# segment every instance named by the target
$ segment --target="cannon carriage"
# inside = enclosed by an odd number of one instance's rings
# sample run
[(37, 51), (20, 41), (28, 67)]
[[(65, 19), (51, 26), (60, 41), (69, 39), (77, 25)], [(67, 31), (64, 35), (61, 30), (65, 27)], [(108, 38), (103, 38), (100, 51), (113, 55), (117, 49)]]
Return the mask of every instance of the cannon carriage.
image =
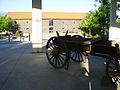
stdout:
[(85, 38), (81, 36), (77, 35), (71, 36), (66, 34), (69, 32), (67, 31), (65, 36), (60, 36), (58, 32), (57, 33), (57, 37), (51, 37), (48, 41), (46, 47), (46, 55), (49, 62), (53, 67), (58, 69), (62, 68), (66, 66), (66, 69), (68, 69), (69, 65), (69, 61), (70, 59), (76, 62), (85, 62), (86, 58), (88, 55), (89, 54), (97, 56), (100, 56), (108, 59), (108, 61), (106, 63), (106, 73), (110, 78), (114, 79), (114, 82), (118, 84), (119, 82), (120, 84), (120, 60), (119, 45), (117, 44), (114, 46), (111, 45), (111, 41), (106, 40), (99, 38)]

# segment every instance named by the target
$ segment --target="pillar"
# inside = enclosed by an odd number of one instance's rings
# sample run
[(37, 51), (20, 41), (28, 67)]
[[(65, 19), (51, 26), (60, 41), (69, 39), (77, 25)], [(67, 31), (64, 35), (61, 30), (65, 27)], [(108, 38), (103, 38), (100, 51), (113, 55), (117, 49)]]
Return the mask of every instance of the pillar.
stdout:
[(116, 0), (111, 0), (110, 9), (110, 26), (114, 26), (116, 17)]
[(117, 6), (117, 2), (120, 1), (120, 0), (111, 0), (110, 13), (110, 23), (109, 36), (109, 40), (117, 41), (120, 42), (120, 36), (119, 38), (120, 34), (120, 23), (116, 23), (116, 12)]
[(42, 52), (42, 23), (41, 25), (42, 19), (42, 0), (32, 0), (32, 52), (36, 53), (41, 52)]

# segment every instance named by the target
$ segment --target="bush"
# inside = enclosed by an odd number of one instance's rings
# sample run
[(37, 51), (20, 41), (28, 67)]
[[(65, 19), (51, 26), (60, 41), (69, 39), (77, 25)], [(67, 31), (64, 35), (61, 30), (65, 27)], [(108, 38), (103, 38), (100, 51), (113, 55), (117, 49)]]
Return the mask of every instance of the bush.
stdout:
[(0, 34), (0, 39), (3, 38), (4, 38), (8, 35), (4, 34)]
[(21, 31), (17, 31), (16, 34), (17, 37), (22, 37), (23, 36), (23, 32)]
[(118, 23), (120, 23), (120, 18), (117, 18), (116, 21)]
[(101, 37), (100, 35), (96, 34), (96, 35), (92, 37), (96, 38)]

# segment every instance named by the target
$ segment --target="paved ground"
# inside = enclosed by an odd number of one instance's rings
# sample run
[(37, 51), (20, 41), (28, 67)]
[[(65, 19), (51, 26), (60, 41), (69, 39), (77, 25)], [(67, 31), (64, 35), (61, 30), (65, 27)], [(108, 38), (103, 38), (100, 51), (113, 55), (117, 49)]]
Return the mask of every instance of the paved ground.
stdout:
[(80, 64), (71, 61), (69, 70), (61, 69), (59, 70), (55, 69), (49, 64), (45, 55), (45, 53), (31, 53), (31, 45), (32, 44), (23, 42), (25, 43), (18, 42), (20, 43), (13, 43), (5, 45), (0, 47), (0, 90), (120, 90), (120, 89), (114, 87), (114, 86), (106, 76), (105, 73), (105, 67), (104, 63), (106, 60), (100, 57), (90, 56), (89, 57), (89, 69), (90, 73), (89, 76), (85, 76), (84, 74), (87, 69), (80, 66)]

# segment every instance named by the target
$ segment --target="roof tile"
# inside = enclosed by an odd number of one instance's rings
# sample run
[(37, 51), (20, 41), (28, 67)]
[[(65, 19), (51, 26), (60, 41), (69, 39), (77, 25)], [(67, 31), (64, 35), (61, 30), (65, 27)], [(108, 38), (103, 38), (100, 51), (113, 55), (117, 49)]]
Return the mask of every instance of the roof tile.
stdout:
[[(69, 12), (42, 12), (42, 19), (48, 20), (47, 19), (61, 20), (79, 20), (85, 18), (87, 15), (87, 13), (83, 13)], [(7, 16), (11, 17), (13, 19), (32, 19), (32, 12), (8, 12)]]

